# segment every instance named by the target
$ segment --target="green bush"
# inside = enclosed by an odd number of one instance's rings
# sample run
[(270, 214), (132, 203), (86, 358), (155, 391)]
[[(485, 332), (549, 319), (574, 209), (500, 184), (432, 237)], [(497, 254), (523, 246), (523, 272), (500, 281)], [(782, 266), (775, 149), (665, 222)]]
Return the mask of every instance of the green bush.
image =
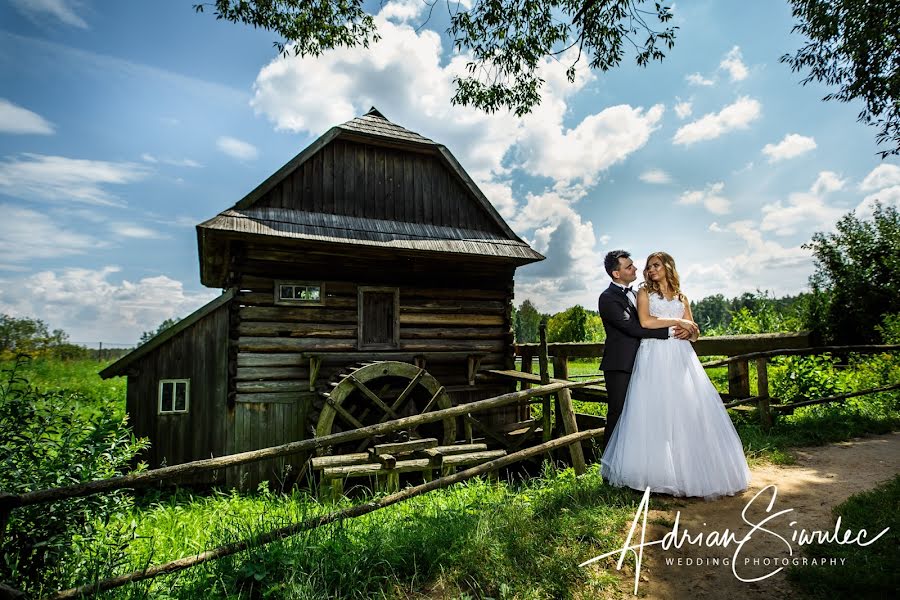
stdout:
[(776, 357), (772, 359), (770, 371), (770, 391), (773, 396), (785, 403), (818, 398), (839, 394), (847, 390), (846, 383), (836, 368), (831, 354), (826, 353), (821, 355)]
[[(104, 413), (88, 412), (79, 409), (87, 400), (78, 392), (64, 391), (37, 392), (24, 378), (17, 375), (23, 365), (20, 358), (0, 379), (0, 490), (15, 494), (108, 478), (126, 473), (136, 454), (146, 447), (146, 440), (135, 440), (125, 420)], [(127, 526), (115, 529), (103, 527), (114, 514), (128, 510), (133, 502), (123, 491), (18, 508), (11, 512), (1, 550), (3, 558), (0, 568), (0, 578), (7, 584), (35, 595), (47, 591), (108, 576), (117, 566), (123, 555), (122, 549), (131, 537)]]

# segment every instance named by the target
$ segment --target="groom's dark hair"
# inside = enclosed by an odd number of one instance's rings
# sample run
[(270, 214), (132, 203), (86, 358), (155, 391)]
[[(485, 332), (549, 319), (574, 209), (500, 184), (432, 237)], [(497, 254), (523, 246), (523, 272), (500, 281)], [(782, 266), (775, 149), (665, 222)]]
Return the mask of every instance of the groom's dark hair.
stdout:
[(607, 253), (604, 260), (604, 266), (606, 271), (611, 278), (613, 277), (612, 272), (619, 269), (619, 258), (630, 258), (630, 253), (624, 250), (614, 250)]

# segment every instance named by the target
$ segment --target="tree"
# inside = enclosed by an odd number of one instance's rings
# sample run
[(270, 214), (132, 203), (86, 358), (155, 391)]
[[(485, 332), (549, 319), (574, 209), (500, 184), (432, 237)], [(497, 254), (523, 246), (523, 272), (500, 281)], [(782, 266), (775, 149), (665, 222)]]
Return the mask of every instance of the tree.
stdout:
[(820, 304), (814, 307), (824, 319), (819, 319), (820, 333), (829, 341), (839, 344), (875, 343), (880, 339), (876, 328), (884, 315), (900, 313), (900, 214), (897, 209), (876, 204), (872, 220), (863, 220), (851, 212), (838, 221), (835, 233), (816, 233), (804, 248), (811, 249), (815, 258), (816, 272), (809, 278), (814, 297)]
[(691, 309), (695, 322), (704, 330), (714, 329), (721, 330), (728, 326), (731, 318), (728, 302), (722, 294), (716, 294), (691, 303)]
[(533, 343), (538, 341), (539, 326), (541, 321), (541, 315), (531, 301), (526, 299), (520, 306), (516, 314), (515, 329), (515, 338), (518, 343)]
[(857, 117), (860, 122), (881, 127), (876, 139), (879, 144), (887, 142), (893, 145), (891, 149), (880, 152), (881, 157), (900, 154), (900, 2), (894, 0), (790, 0), (793, 16), (800, 21), (791, 31), (805, 35), (810, 41), (793, 55), (785, 54), (780, 60), (789, 64), (793, 71), (809, 70), (809, 74), (801, 81), (804, 85), (813, 81), (839, 87), (838, 91), (826, 95), (823, 99), (846, 102), (860, 100), (865, 104)]
[(15, 317), (0, 313), (0, 354), (19, 353), (39, 353), (63, 345), (68, 345), (68, 335), (63, 331), (58, 329), (50, 331), (46, 323), (39, 319), (33, 319), (25, 317)]
[(139, 341), (139, 345), (147, 342), (177, 323), (181, 318), (176, 317), (174, 318), (167, 318), (155, 329), (157, 330), (145, 331), (142, 333)]
[(547, 324), (547, 338), (548, 342), (584, 342), (587, 338), (587, 329), (588, 313), (581, 305), (576, 305), (564, 311), (551, 316)]
[[(676, 27), (664, 27), (673, 16), (670, 8), (654, 1), (651, 9), (642, 8), (645, 0), (549, 0), (526, 2), (515, 0), (472, 0), (467, 10), (462, 3), (448, 1), (447, 7), (451, 14), (447, 34), (454, 42), (455, 49), (472, 57), (466, 66), (468, 74), (454, 79), (456, 91), (452, 99), (453, 104), (471, 105), (490, 113), (507, 107), (520, 116), (529, 112), (540, 102), (540, 91), (544, 81), (538, 74), (538, 68), (545, 59), (557, 59), (570, 49), (577, 49), (562, 58), (569, 63), (566, 76), (574, 82), (577, 65), (586, 54), (589, 68), (606, 71), (619, 65), (628, 47), (634, 50), (636, 63), (642, 66), (665, 57), (662, 47), (669, 51), (674, 45)], [(292, 51), (299, 56), (317, 56), (326, 50), (339, 47), (368, 46), (379, 39), (373, 16), (363, 8), (363, 0), (217, 0), (213, 3), (193, 5), (197, 13), (212, 5), (215, 18), (273, 31), (285, 40), (273, 42), (282, 54)], [(428, 5), (432, 11), (437, 2)]]

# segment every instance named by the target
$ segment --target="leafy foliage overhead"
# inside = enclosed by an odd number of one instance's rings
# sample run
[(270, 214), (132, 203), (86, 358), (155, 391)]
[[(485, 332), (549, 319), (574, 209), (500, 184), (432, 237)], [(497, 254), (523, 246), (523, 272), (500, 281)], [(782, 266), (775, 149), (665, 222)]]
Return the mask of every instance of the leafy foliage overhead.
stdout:
[[(455, 49), (470, 56), (466, 75), (455, 78), (456, 91), (452, 99), (453, 104), (471, 105), (487, 112), (510, 109), (520, 116), (529, 112), (540, 102), (540, 91), (544, 81), (538, 73), (543, 61), (561, 59), (568, 62), (567, 77), (574, 82), (577, 65), (584, 55), (590, 68), (605, 71), (618, 66), (627, 52), (633, 51), (637, 64), (644, 66), (652, 60), (663, 60), (665, 51), (674, 47), (676, 26), (666, 26), (672, 17), (671, 9), (658, 2), (635, 0), (474, 0), (467, 10), (462, 3), (446, 2), (451, 17), (447, 34), (453, 41)], [(291, 50), (298, 56), (317, 56), (326, 50), (338, 47), (368, 46), (379, 39), (373, 17), (363, 7), (362, 0), (217, 0), (211, 5), (216, 18), (272, 31), (285, 39), (273, 44), (285, 55)], [(201, 13), (210, 4), (196, 4), (195, 9)], [(434, 11), (437, 0), (429, 6)]]
[(839, 87), (838, 91), (827, 94), (823, 99), (847, 102), (859, 100), (864, 103), (857, 119), (880, 128), (876, 138), (879, 144), (889, 142), (893, 147), (880, 153), (882, 157), (900, 154), (900, 2), (894, 0), (790, 0), (794, 17), (800, 21), (792, 30), (803, 34), (809, 41), (793, 55), (785, 54), (780, 60), (789, 64), (793, 71), (808, 71), (808, 75), (802, 81), (803, 85), (815, 81)]

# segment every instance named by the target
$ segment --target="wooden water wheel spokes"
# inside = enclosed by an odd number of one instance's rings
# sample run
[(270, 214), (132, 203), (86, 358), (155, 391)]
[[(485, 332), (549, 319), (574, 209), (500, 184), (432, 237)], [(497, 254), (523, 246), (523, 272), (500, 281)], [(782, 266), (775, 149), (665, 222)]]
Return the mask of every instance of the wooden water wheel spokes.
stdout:
[[(451, 406), (450, 397), (436, 379), (426, 371), (412, 364), (392, 361), (383, 361), (347, 367), (330, 380), (331, 391), (323, 395), (325, 401), (317, 423), (316, 436), (321, 436), (380, 423)], [(383, 443), (428, 437), (437, 438), (441, 444), (450, 444), (456, 439), (456, 420), (452, 418), (397, 432), (346, 444), (331, 448), (331, 454), (342, 454), (361, 451), (375, 443)]]

